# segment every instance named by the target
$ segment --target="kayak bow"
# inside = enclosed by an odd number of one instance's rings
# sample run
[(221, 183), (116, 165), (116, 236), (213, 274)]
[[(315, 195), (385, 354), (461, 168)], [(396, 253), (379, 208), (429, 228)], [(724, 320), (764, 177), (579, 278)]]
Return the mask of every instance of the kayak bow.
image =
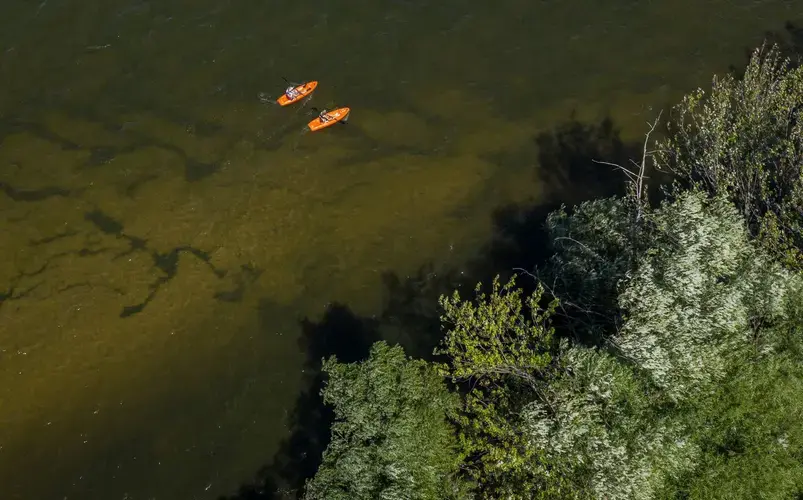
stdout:
[(345, 107), (326, 112), (324, 116), (328, 118), (327, 120), (323, 120), (319, 117), (309, 122), (308, 126), (311, 131), (316, 131), (330, 126), (347, 119), (351, 108)]
[(277, 99), (277, 103), (282, 106), (286, 106), (293, 103), (297, 102), (311, 94), (316, 88), (319, 82), (316, 81), (310, 81), (294, 87), (298, 94), (295, 98), (289, 99), (285, 93)]

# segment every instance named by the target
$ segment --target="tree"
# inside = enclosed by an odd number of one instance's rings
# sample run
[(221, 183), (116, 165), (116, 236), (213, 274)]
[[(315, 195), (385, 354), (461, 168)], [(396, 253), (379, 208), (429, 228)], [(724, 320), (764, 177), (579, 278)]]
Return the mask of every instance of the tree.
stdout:
[(709, 392), (725, 375), (729, 361), (751, 347), (756, 336), (768, 332), (768, 327), (786, 318), (785, 300), (788, 294), (797, 288), (797, 279), (773, 263), (751, 244), (743, 220), (735, 208), (722, 196), (709, 199), (703, 192), (683, 192), (673, 203), (667, 203), (651, 217), (657, 236), (624, 286), (619, 301), (626, 319), (619, 333), (612, 341), (622, 354), (648, 372), (654, 382), (676, 401), (698, 397)]
[[(575, 489), (596, 498), (652, 498), (669, 493), (691, 492), (698, 498), (730, 498), (733, 488), (756, 495), (764, 489), (782, 497), (801, 486), (803, 467), (799, 459), (803, 424), (792, 409), (802, 397), (803, 288), (800, 275), (783, 270), (751, 242), (743, 217), (724, 196), (711, 198), (701, 191), (678, 192), (676, 198), (655, 211), (645, 212), (645, 247), (631, 265), (623, 262), (615, 249), (625, 247), (616, 235), (627, 234), (611, 221), (611, 212), (589, 203), (575, 212), (584, 244), (579, 243), (573, 262), (592, 263), (585, 268), (564, 266), (578, 279), (585, 271), (590, 283), (578, 284), (579, 290), (607, 283), (601, 290), (610, 290), (618, 283), (618, 308), (623, 314), (617, 333), (607, 337), (608, 350), (566, 344), (557, 355), (559, 368), (544, 380), (543, 396), (524, 407), (532, 446), (545, 452), (547, 463), (561, 463)], [(761, 423), (750, 421), (766, 411), (769, 418)], [(603, 282), (593, 270), (609, 270)]]
[[(652, 247), (642, 257), (635, 272), (624, 282), (619, 305), (626, 314), (623, 326), (612, 342), (623, 356), (640, 369), (675, 404), (666, 406), (688, 452), (688, 463), (665, 477), (667, 488), (655, 492), (671, 498), (686, 495), (696, 498), (787, 498), (803, 487), (802, 441), (803, 425), (796, 410), (803, 400), (803, 305), (803, 281), (800, 274), (786, 271), (750, 241), (744, 219), (724, 196), (710, 198), (702, 192), (688, 191), (649, 216), (657, 234)], [(670, 442), (664, 448), (668, 453), (676, 448)]]
[(442, 377), (424, 361), (407, 359), (401, 346), (389, 347), (384, 341), (373, 344), (368, 360), (359, 363), (343, 364), (333, 357), (325, 361), (323, 369), (330, 377), (322, 393), (325, 402), (334, 406), (335, 420), (332, 426), (332, 440), (323, 455), (322, 464), (314, 477), (306, 484), (305, 499), (347, 500), (442, 499), (466, 497), (467, 488), (457, 477), (460, 461), (455, 434), (447, 418), (460, 405), (457, 396), (449, 392)]
[(569, 345), (565, 340), (557, 350), (550, 318), (558, 304), (553, 300), (544, 310), (540, 305), (544, 288), (538, 287), (533, 295), (523, 298), (521, 290), (515, 287), (515, 277), (503, 287), (494, 279), (491, 293), (486, 295), (477, 287), (475, 301), (464, 300), (457, 294), (441, 298), (446, 334), (440, 353), (448, 356), (450, 363), (445, 371), (456, 380), (470, 381), (459, 423), (469, 469), (486, 498), (646, 498), (669, 474), (682, 467), (687, 448), (677, 444), (684, 429), (662, 414), (664, 406), (671, 403), (656, 387), (615, 356), (600, 350)]
[(621, 317), (616, 302), (619, 282), (635, 265), (636, 259), (647, 246), (650, 235), (650, 227), (644, 223), (644, 216), (649, 211), (647, 177), (647, 159), (653, 154), (648, 149), (650, 138), (660, 120), (660, 114), (645, 133), (641, 162), (630, 160), (630, 167), (594, 159), (595, 163), (611, 166), (626, 176), (626, 196), (587, 201), (574, 208), (571, 214), (567, 213), (564, 206), (548, 215), (546, 223), (550, 242), (554, 252), (545, 268), (540, 272), (541, 278), (549, 284), (548, 291), (559, 300), (565, 327), (571, 332), (576, 341), (598, 345), (613, 332)]
[(563, 476), (543, 460), (543, 453), (529, 445), (521, 412), (535, 398), (539, 397), (542, 377), (552, 362), (553, 336), (550, 319), (558, 302), (552, 301), (545, 310), (539, 306), (544, 289), (540, 287), (533, 294), (522, 301), (522, 290), (516, 288), (514, 275), (503, 287), (495, 277), (489, 296), (482, 292), (479, 284), (475, 290), (475, 300), (463, 300), (457, 291), (440, 299), (445, 337), (436, 354), (445, 355), (449, 361), (441, 370), (454, 381), (467, 383), (463, 408), (458, 420), (462, 447), (467, 458), (466, 468), (470, 476), (477, 482), (484, 497), (497, 498), (569, 498), (570, 492), (562, 487)]
[(611, 500), (650, 499), (668, 478), (676, 477), (687, 469), (695, 454), (695, 447), (686, 438), (686, 429), (664, 394), (640, 374), (639, 368), (625, 362), (617, 355), (595, 347), (570, 346), (564, 342), (560, 366), (544, 384), (545, 398), (531, 401), (523, 410), (529, 446), (542, 451), (548, 463), (559, 464), (571, 492), (583, 497)]
[(689, 436), (699, 450), (695, 465), (674, 480), (668, 482), (660, 497), (667, 498), (697, 498), (730, 500), (763, 498), (770, 499), (800, 498), (803, 491), (803, 430), (799, 412), (803, 405), (803, 371), (799, 357), (793, 357), (786, 354), (759, 359), (744, 359), (742, 363), (733, 366), (714, 395), (698, 406)]
[[(478, 292), (475, 302), (461, 300), (458, 294), (441, 299), (447, 331), (442, 352), (449, 357), (448, 375), (471, 382), (459, 427), (470, 465), (485, 496), (497, 498), (568, 498), (651, 499), (694, 477), (700, 492), (721, 460), (711, 449), (727, 435), (728, 423), (711, 428), (714, 408), (723, 416), (727, 399), (720, 390), (745, 363), (753, 363), (762, 374), (781, 359), (802, 360), (803, 290), (800, 276), (783, 269), (755, 247), (736, 208), (722, 196), (712, 198), (699, 191), (682, 192), (655, 211), (644, 210), (643, 248), (628, 262), (621, 262), (616, 249), (625, 247), (617, 232), (615, 203), (609, 200), (580, 207), (566, 224), (576, 224), (583, 241), (565, 252), (579, 267), (563, 266), (579, 279), (583, 268), (608, 270), (602, 281), (589, 274), (590, 286), (608, 283), (597, 289), (619, 294), (615, 307), (622, 315), (601, 346), (589, 347), (563, 339), (556, 349), (550, 318), (558, 306), (556, 301), (541, 309), (543, 287), (525, 299), (512, 281), (502, 288), (495, 279), (491, 295)], [(750, 399), (752, 392), (745, 388), (739, 400), (729, 402), (747, 412), (752, 407), (776, 408), (773, 429), (791, 436), (803, 432), (793, 413), (773, 406), (776, 397), (791, 401), (803, 396), (803, 379), (792, 377), (779, 393), (757, 402)], [(731, 486), (758, 478), (738, 473), (739, 467), (762, 466), (764, 482), (783, 476), (787, 492), (797, 484), (795, 473), (783, 473), (788, 461), (758, 461), (756, 452), (730, 464)], [(763, 434), (756, 425), (750, 430), (734, 430), (740, 435)], [(772, 449), (757, 437), (755, 452)], [(790, 459), (798, 452), (795, 443), (786, 458)], [(588, 294), (589, 302), (605, 296)], [(771, 383), (761, 385), (769, 395)]]
[(576, 340), (598, 344), (614, 329), (619, 317), (617, 303), (619, 282), (633, 266), (638, 250), (632, 227), (631, 206), (625, 199), (613, 197), (583, 202), (568, 214), (564, 207), (548, 215), (546, 223), (551, 244), (554, 252), (544, 270), (539, 273), (553, 295), (560, 298), (560, 308), (563, 313), (564, 323)]
[(791, 68), (788, 59), (782, 59), (776, 45), (767, 50), (762, 48), (755, 51), (741, 80), (729, 75), (715, 80), (709, 95), (700, 89), (689, 95), (675, 108), (676, 119), (668, 124), (669, 138), (659, 143), (655, 157), (659, 168), (668, 168), (687, 183), (713, 194), (726, 196), (733, 201), (747, 222), (751, 235), (759, 238), (771, 253), (781, 258), (786, 265), (798, 268), (803, 267), (803, 240), (801, 215), (803, 210), (803, 66)]

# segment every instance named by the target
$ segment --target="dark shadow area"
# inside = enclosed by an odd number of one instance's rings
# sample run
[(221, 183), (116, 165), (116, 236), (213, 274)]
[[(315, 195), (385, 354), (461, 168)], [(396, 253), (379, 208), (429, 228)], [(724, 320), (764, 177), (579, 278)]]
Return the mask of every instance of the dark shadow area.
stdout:
[(35, 202), (45, 200), (52, 197), (67, 197), (72, 194), (70, 190), (57, 187), (49, 187), (40, 189), (26, 190), (16, 188), (5, 182), (0, 182), (0, 191), (4, 192), (10, 199), (16, 202)]
[(803, 63), (803, 27), (796, 24), (791, 21), (786, 21), (783, 31), (769, 31), (765, 33), (765, 38), (769, 44), (778, 44), (782, 57), (787, 57), (797, 64)]
[(145, 174), (136, 177), (134, 181), (126, 185), (123, 192), (126, 196), (130, 198), (135, 196), (138, 192), (140, 188), (144, 186), (146, 183), (154, 181), (159, 179), (159, 176), (154, 174)]
[(531, 270), (545, 262), (552, 253), (544, 223), (549, 213), (564, 205), (570, 207), (591, 199), (624, 194), (626, 177), (611, 166), (599, 164), (594, 161), (603, 161), (628, 166), (631, 159), (641, 159), (642, 144), (625, 144), (610, 118), (605, 118), (598, 124), (585, 124), (573, 119), (549, 132), (543, 132), (534, 138), (538, 152), (536, 176), (547, 185), (548, 200), (526, 204), (513, 204), (497, 209), (493, 215), (495, 234), (485, 251), (480, 266), (493, 273), (511, 273), (514, 268)]
[[(324, 381), (324, 376), (321, 372), (321, 360), (335, 355), (341, 362), (355, 362), (367, 357), (371, 345), (379, 339), (379, 320), (356, 317), (347, 306), (335, 303), (330, 305), (320, 321), (314, 322), (306, 318), (301, 321), (301, 335), (298, 346), (307, 353), (304, 369), (304, 391), (298, 396), (289, 421), (291, 434), (282, 444), (270, 464), (259, 471), (254, 481), (244, 486), (234, 495), (219, 497), (219, 500), (245, 500), (292, 499), (301, 497), (305, 480), (313, 476), (321, 460), (321, 456), (329, 441), (329, 430), (333, 417), (332, 410), (323, 404), (320, 394)], [(260, 313), (261, 319), (268, 329), (272, 318), (266, 313)]]
[(613, 195), (622, 191), (625, 179), (622, 174), (615, 172), (611, 166), (597, 164), (595, 160), (624, 165), (628, 165), (629, 159), (641, 158), (642, 144), (626, 145), (621, 138), (621, 132), (608, 116), (596, 124), (585, 124), (571, 117), (569, 121), (557, 127), (553, 131), (540, 133), (534, 140), (538, 149), (538, 179), (548, 184), (552, 199), (561, 203), (573, 204), (593, 198)]
[(248, 287), (258, 280), (264, 271), (250, 264), (243, 264), (240, 267), (239, 273), (233, 274), (233, 279), (235, 283), (235, 287), (230, 290), (218, 292), (214, 295), (214, 298), (223, 302), (241, 302)]
[[(151, 257), (153, 261), (153, 265), (164, 274), (157, 278), (149, 287), (149, 292), (142, 302), (134, 305), (124, 307), (119, 316), (123, 319), (139, 313), (154, 299), (160, 288), (174, 278), (178, 271), (179, 260), (181, 253), (188, 253), (194, 256), (206, 264), (210, 269), (219, 279), (224, 277), (226, 273), (224, 270), (218, 269), (212, 264), (210, 255), (203, 251), (190, 246), (181, 246), (164, 253), (156, 251), (151, 251)], [(118, 257), (129, 253), (134, 250), (130, 250), (124, 254), (119, 254)]]
[(189, 182), (197, 182), (219, 171), (221, 166), (219, 162), (209, 163), (204, 163), (185, 157), (185, 179)]
[[(789, 58), (792, 64), (798, 66), (803, 64), (803, 28), (792, 21), (787, 21), (782, 30), (768, 31), (764, 32), (764, 40), (767, 48), (777, 45), (782, 58)], [(744, 49), (744, 61), (738, 65), (730, 65), (729, 69), (732, 74), (738, 78), (742, 78), (752, 55), (756, 47), (748, 47)]]
[(122, 151), (117, 151), (113, 148), (105, 147), (95, 147), (90, 150), (90, 156), (87, 160), (85, 166), (95, 167), (105, 165), (113, 161)]
[[(82, 167), (91, 168), (103, 167), (113, 163), (115, 159), (123, 155), (150, 148), (157, 148), (172, 152), (179, 156), (184, 163), (184, 177), (187, 182), (198, 182), (218, 172), (222, 166), (220, 161), (202, 162), (191, 157), (181, 148), (171, 143), (165, 142), (129, 127), (125, 123), (119, 124), (90, 113), (86, 110), (67, 107), (75, 116), (100, 125), (103, 129), (127, 139), (127, 144), (119, 146), (92, 146), (85, 144), (79, 144), (62, 136), (40, 123), (10, 118), (0, 121), (0, 143), (6, 136), (17, 133), (26, 133), (59, 146), (63, 150), (68, 151), (85, 150), (89, 153)], [(186, 131), (194, 136), (208, 137), (214, 134), (219, 134), (223, 128), (218, 123), (197, 121), (182, 117), (168, 114), (164, 120), (183, 126)], [(49, 188), (33, 191), (18, 190), (6, 184), (0, 184), (0, 190), (5, 191), (7, 195), (16, 201), (39, 201), (52, 196), (67, 196), (74, 193), (58, 188)], [(142, 179), (134, 181), (129, 189), (131, 194), (144, 182)], [(150, 174), (144, 178), (145, 183), (158, 175)]]
[(49, 262), (45, 262), (40, 268), (30, 272), (21, 272), (16, 276), (12, 278), (11, 282), (5, 291), (0, 291), (0, 307), (1, 309), (4, 303), (24, 298), (44, 283), (41, 281), (25, 288), (21, 290), (19, 285), (22, 280), (26, 278), (35, 277), (39, 275), (45, 271), (49, 265)]
[[(380, 320), (382, 339), (402, 345), (410, 356), (433, 360), (433, 350), (441, 340), (439, 296), (458, 290), (464, 298), (472, 296), (474, 287), (479, 281), (487, 285), (497, 274), (504, 282), (519, 269), (530, 271), (544, 264), (552, 253), (545, 225), (547, 215), (564, 204), (569, 207), (591, 199), (623, 194), (626, 177), (607, 165), (597, 164), (595, 160), (627, 165), (630, 159), (641, 159), (643, 144), (625, 144), (611, 120), (607, 118), (596, 124), (584, 124), (573, 119), (549, 132), (544, 132), (533, 138), (532, 159), (517, 155), (519, 160), (539, 164), (535, 173), (548, 187), (550, 199), (526, 204), (512, 204), (499, 208), (492, 214), (494, 234), (490, 242), (478, 251), (476, 258), (460, 267), (438, 267), (433, 263), (424, 264), (414, 275), (402, 277), (392, 272), (383, 273), (384, 305)], [(518, 284), (528, 293), (534, 288), (534, 281), (520, 278)]]
[(433, 351), (441, 339), (439, 297), (458, 290), (462, 293), (469, 293), (477, 281), (476, 274), (468, 264), (464, 269), (446, 268), (438, 269), (432, 262), (420, 267), (414, 275), (402, 277), (392, 272), (383, 272), (384, 300), (383, 312), (380, 317), (382, 338), (390, 343), (403, 346), (407, 354), (413, 357), (434, 361)]
[[(619, 131), (608, 118), (590, 126), (573, 119), (549, 132), (539, 134), (525, 150), (526, 154), (515, 153), (516, 160), (539, 165), (534, 173), (548, 186), (549, 200), (501, 207), (492, 214), (495, 232), (490, 242), (478, 251), (475, 259), (460, 266), (438, 266), (432, 262), (423, 266), (413, 275), (401, 276), (392, 272), (382, 273), (384, 300), (383, 313), (373, 318), (357, 318), (346, 305), (333, 304), (320, 322), (302, 321), (301, 347), (307, 352), (305, 390), (298, 398), (292, 414), (292, 432), (268, 466), (259, 471), (256, 480), (233, 495), (218, 500), (299, 499), (306, 479), (313, 476), (329, 440), (329, 429), (332, 419), (331, 409), (324, 406), (319, 394), (323, 384), (320, 368), (321, 358), (333, 355), (346, 362), (357, 361), (367, 356), (370, 345), (380, 339), (402, 345), (410, 356), (433, 360), (432, 351), (441, 340), (439, 296), (458, 290), (465, 297), (470, 297), (477, 282), (487, 283), (498, 273), (504, 280), (518, 268), (529, 270), (545, 262), (551, 253), (544, 224), (547, 215), (562, 204), (570, 206), (592, 198), (609, 196), (623, 192), (625, 178), (608, 166), (597, 164), (593, 160), (625, 164), (628, 160), (641, 158), (642, 144), (624, 144)], [(519, 284), (525, 289), (535, 285), (530, 280), (520, 279)]]

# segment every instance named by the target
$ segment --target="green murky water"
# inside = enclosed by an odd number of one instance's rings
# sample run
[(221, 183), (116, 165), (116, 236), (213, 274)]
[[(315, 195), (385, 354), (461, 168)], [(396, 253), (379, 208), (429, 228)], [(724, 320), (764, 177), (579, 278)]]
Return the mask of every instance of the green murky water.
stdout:
[[(572, 118), (593, 123), (609, 114), (625, 141), (638, 140), (661, 108), (744, 58), (744, 48), (759, 45), (766, 30), (781, 30), (785, 20), (802, 20), (797, 2), (775, 0), (612, 2), (505, 0), (487, 3), (359, 0), (288, 2), (44, 0), (40, 3), (11, 0), (0, 9), (0, 221), (0, 497), (7, 499), (210, 499), (233, 490), (268, 461), (287, 432), (288, 418), (301, 384), (305, 354), (298, 344), (300, 318), (318, 319), (327, 303), (340, 301), (362, 316), (379, 313), (384, 296), (380, 275), (387, 270), (405, 276), (427, 262), (459, 267), (492, 234), (492, 209), (515, 200), (552, 201), (561, 187), (539, 166), (534, 137)], [(281, 77), (322, 82), (309, 104), (282, 109), (259, 102), (258, 93), (278, 94), (285, 85)], [(311, 106), (351, 106), (350, 125), (312, 134), (302, 134)]]

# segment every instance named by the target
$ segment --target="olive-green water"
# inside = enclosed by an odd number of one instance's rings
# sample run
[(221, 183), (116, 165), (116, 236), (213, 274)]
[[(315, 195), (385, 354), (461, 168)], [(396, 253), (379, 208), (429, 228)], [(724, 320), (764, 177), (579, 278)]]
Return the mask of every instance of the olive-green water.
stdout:
[[(468, 3), (449, 0), (258, 2), (250, 1), (8, 0), (0, 9), (0, 441), (0, 499), (209, 499), (233, 491), (271, 458), (287, 431), (306, 355), (298, 344), (301, 317), (316, 321), (330, 302), (342, 302), (359, 315), (379, 314), (385, 299), (380, 274), (389, 270), (403, 277), (428, 262), (455, 267), (473, 256), (492, 233), (492, 210), (509, 202), (553, 202), (559, 188), (539, 166), (533, 137), (571, 119), (595, 123), (608, 114), (626, 141), (639, 141), (659, 110), (744, 58), (744, 49), (760, 44), (766, 30), (782, 30), (785, 20), (801, 21), (800, 2), (776, 0), (568, 1), (504, 0)], [(286, 85), (281, 77), (321, 82), (309, 103), (283, 108), (262, 102), (260, 93), (275, 97)], [(304, 134), (312, 107), (351, 106), (350, 124)]]

